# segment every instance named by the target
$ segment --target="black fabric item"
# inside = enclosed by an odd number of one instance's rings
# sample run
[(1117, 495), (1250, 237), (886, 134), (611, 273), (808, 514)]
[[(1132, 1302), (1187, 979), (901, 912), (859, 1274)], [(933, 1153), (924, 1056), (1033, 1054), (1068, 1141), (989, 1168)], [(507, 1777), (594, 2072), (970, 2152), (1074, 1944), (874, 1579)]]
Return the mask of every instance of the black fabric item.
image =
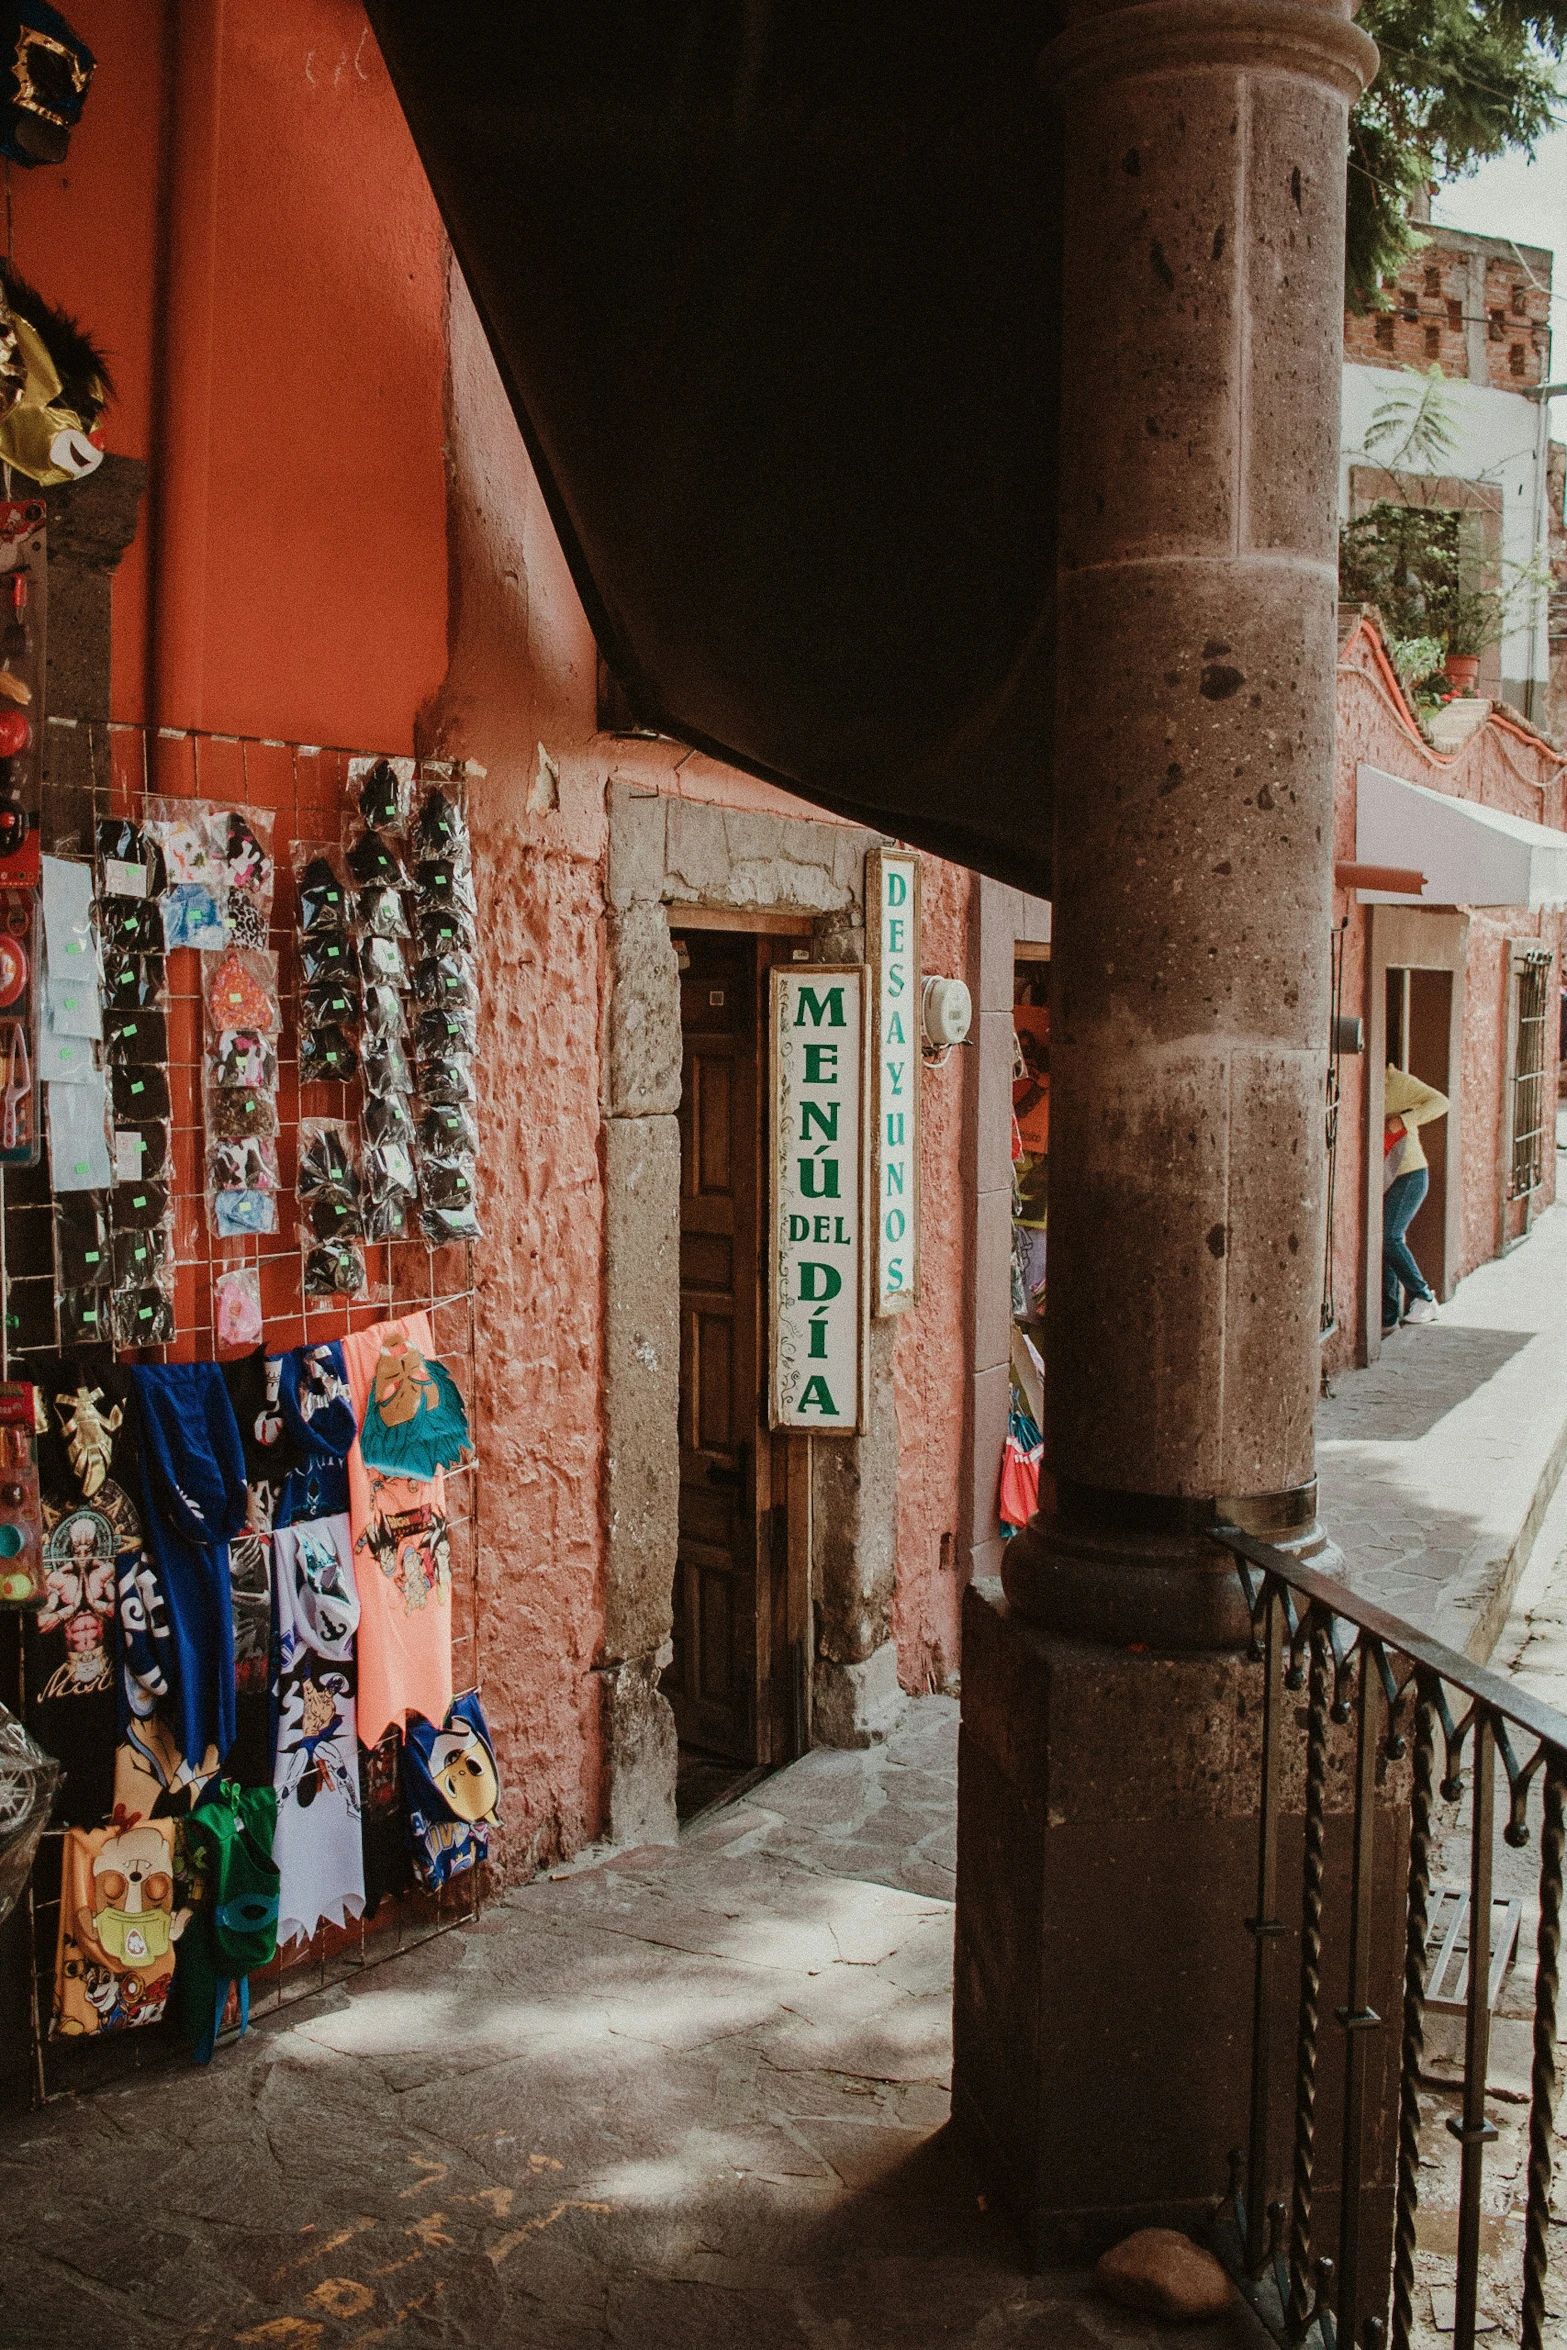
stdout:
[(420, 1162), (420, 1194), (430, 1206), (449, 1211), (465, 1209), (472, 1204), (474, 1197), (474, 1172), (472, 1161), (445, 1161), (427, 1157)]
[(349, 1150), (342, 1136), (327, 1129), (314, 1135), (301, 1147), (297, 1183), (300, 1197), (307, 1199), (320, 1195), (328, 1195), (351, 1201), (359, 1198), (360, 1179)]
[(141, 1537), (136, 1417), (126, 1372), (101, 1355), (71, 1353), (41, 1358), (28, 1367), (49, 1424), (38, 1439), (37, 1457), (50, 1576), (49, 1594), (42, 1609), (25, 1611), (23, 1634), (29, 1728), (65, 1766), (66, 1781), (54, 1825), (98, 1826), (111, 1809), (118, 1714), (114, 1680), (117, 1658), (113, 1563), (126, 1550), (139, 1550)]
[(470, 1057), (463, 1053), (420, 1060), (417, 1090), (427, 1104), (434, 1106), (451, 1106), (476, 1102), (477, 1092)]
[(113, 1296), (113, 1319), (117, 1343), (123, 1347), (162, 1345), (171, 1342), (175, 1334), (174, 1304), (171, 1294), (154, 1283), (133, 1289), (115, 1292)]
[(478, 999), (477, 986), (467, 958), (455, 953), (428, 955), (416, 965), (413, 975), (413, 991), (421, 1005), (452, 1010), (477, 1011)]
[(364, 1236), (367, 1241), (385, 1241), (402, 1237), (407, 1229), (408, 1198), (400, 1192), (389, 1192), (378, 1198), (369, 1198), (362, 1203), (361, 1210)]
[(134, 1011), (157, 1004), (162, 998), (166, 982), (166, 963), (163, 954), (141, 954), (115, 949), (104, 955), (103, 1000), (107, 1008), (114, 1011)]
[(139, 1172), (143, 1180), (158, 1180), (164, 1176), (168, 1159), (168, 1127), (162, 1121), (130, 1127), (116, 1127), (116, 1133), (138, 1132), (141, 1136), (142, 1146)]
[(411, 1093), (413, 1089), (412, 1071), (402, 1045), (393, 1037), (381, 1037), (366, 1040), (362, 1057), (364, 1080), (367, 1092), (378, 1095)]
[(358, 1067), (358, 1054), (351, 1040), (341, 1026), (327, 1025), (302, 1033), (299, 1042), (299, 1083), (304, 1084), (315, 1082), (345, 1082), (353, 1077)]
[(416, 1048), (421, 1055), (471, 1054), (476, 1048), (476, 1020), (472, 1011), (431, 1007), (420, 1011), (415, 1028)]
[(415, 1139), (413, 1121), (403, 1096), (394, 1093), (382, 1096), (368, 1096), (363, 1105), (362, 1122), (366, 1139), (373, 1144), (396, 1141), (411, 1149)]
[(306, 1257), (303, 1286), (306, 1294), (314, 1296), (357, 1296), (365, 1286), (364, 1264), (358, 1250), (351, 1241), (326, 1242), (312, 1249)]
[(149, 1283), (169, 1261), (170, 1251), (169, 1235), (163, 1227), (146, 1230), (125, 1230), (115, 1234), (112, 1248), (113, 1284), (116, 1289), (128, 1290)]
[(455, 802), (438, 787), (431, 789), (421, 804), (415, 824), (416, 855), (421, 859), (456, 858), (468, 848), (468, 830), (465, 818)]
[(358, 989), (343, 980), (329, 979), (307, 988), (301, 1002), (301, 1026), (314, 1029), (329, 1024), (355, 1024), (359, 1018), (360, 1004)]
[(425, 1238), (433, 1246), (442, 1246), (454, 1242), (475, 1240), (481, 1237), (476, 1206), (471, 1203), (462, 1207), (442, 1208), (431, 1205), (421, 1208), (420, 1225)]
[(101, 901), (99, 908), (100, 932), (106, 948), (117, 953), (143, 955), (160, 953), (165, 943), (161, 907), (156, 899), (145, 900), (109, 898)]
[(478, 1149), (478, 1136), (474, 1120), (464, 1107), (456, 1105), (432, 1105), (426, 1109), (419, 1128), (419, 1142), (422, 1150), (438, 1157), (474, 1157)]
[(107, 1287), (95, 1286), (63, 1289), (59, 1299), (59, 1324), (61, 1337), (69, 1344), (81, 1346), (114, 1344), (110, 1293)]
[(166, 868), (161, 848), (134, 822), (125, 817), (99, 820), (96, 832), (100, 895), (105, 898), (115, 894), (108, 889), (105, 870), (109, 862), (143, 866), (147, 876), (143, 896), (155, 900), (167, 887)]
[(1074, 16), (1058, 3), (804, 0), (760, 13), (688, 1), (582, 0), (572, 8), (369, 0), (369, 16), (512, 403), (589, 622), (635, 719), (876, 829), (1049, 897), (1064, 129), (1041, 52)]
[(305, 1456), (289, 1433), (278, 1402), (277, 1357), (269, 1358), (263, 1347), (252, 1353), (223, 1363), (221, 1369), (238, 1424), (245, 1455), (247, 1483), (253, 1488), (265, 1486), (276, 1492)]
[(357, 904), (357, 925), (362, 932), (389, 938), (402, 938), (409, 935), (409, 927), (400, 890), (387, 885), (374, 884), (360, 891)]
[(353, 944), (347, 934), (334, 931), (314, 931), (302, 937), (299, 943), (300, 976), (308, 988), (322, 982), (352, 982), (356, 976), (357, 965)]
[(421, 860), (415, 867), (414, 881), (416, 903), (420, 910), (455, 909), (471, 914), (475, 911), (476, 900), (471, 880), (451, 858)]
[(298, 880), (298, 929), (303, 936), (347, 932), (350, 920), (349, 898), (343, 880), (326, 858), (315, 858), (305, 866)]
[(165, 1064), (169, 1057), (166, 1015), (151, 1008), (115, 1014), (105, 1022), (105, 1056), (112, 1062), (131, 1064)]
[(152, 1182), (125, 1183), (116, 1187), (110, 1196), (111, 1221), (116, 1231), (148, 1230), (165, 1223), (168, 1210), (167, 1192), (162, 1185)]
[(401, 886), (406, 878), (399, 858), (379, 833), (366, 829), (346, 852), (346, 862), (351, 878), (362, 886), (374, 883)]
[(407, 1847), (400, 1765), (401, 1736), (394, 1728), (371, 1750), (359, 1744), (360, 1810), (365, 1884), (365, 1917), (370, 1918), (387, 1897), (405, 1894), (412, 1886), (411, 1863)]
[(111, 1263), (107, 1222), (96, 1193), (61, 1194), (55, 1208), (55, 1265), (61, 1288), (92, 1288), (109, 1284)]
[(357, 803), (360, 815), (369, 828), (396, 826), (400, 812), (399, 800), (400, 788), (397, 774), (385, 758), (376, 761), (362, 779)]
[(167, 1121), (171, 1110), (167, 1070), (154, 1064), (115, 1064), (110, 1071), (114, 1123), (128, 1127), (141, 1126), (148, 1120)]
[(322, 1194), (310, 1201), (308, 1209), (309, 1226), (316, 1239), (323, 1242), (359, 1238), (362, 1232), (361, 1212), (358, 1203), (334, 1194)]
[(476, 922), (474, 916), (465, 909), (453, 904), (422, 906), (416, 918), (419, 941), (428, 954), (473, 951), (476, 939)]

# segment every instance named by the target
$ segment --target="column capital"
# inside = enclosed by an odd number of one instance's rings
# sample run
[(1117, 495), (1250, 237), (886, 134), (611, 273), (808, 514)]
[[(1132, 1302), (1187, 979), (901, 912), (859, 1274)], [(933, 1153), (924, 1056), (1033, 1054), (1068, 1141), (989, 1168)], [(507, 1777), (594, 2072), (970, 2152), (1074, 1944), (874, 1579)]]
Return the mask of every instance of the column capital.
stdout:
[(1351, 104), (1371, 82), (1380, 61), (1374, 41), (1339, 8), (1324, 0), (1139, 0), (1133, 5), (1109, 5), (1081, 18), (1043, 50), (1038, 71), (1048, 87), (1059, 96), (1085, 79), (1107, 81), (1183, 69), (1224, 66), (1298, 72), (1334, 88)]

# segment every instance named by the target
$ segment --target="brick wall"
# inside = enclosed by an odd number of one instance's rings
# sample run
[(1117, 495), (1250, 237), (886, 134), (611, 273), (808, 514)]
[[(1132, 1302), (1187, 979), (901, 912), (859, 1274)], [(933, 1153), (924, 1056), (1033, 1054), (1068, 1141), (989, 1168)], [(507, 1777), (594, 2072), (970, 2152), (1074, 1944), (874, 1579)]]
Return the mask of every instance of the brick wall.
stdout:
[[(1383, 289), (1390, 308), (1377, 313), (1346, 317), (1345, 353), (1348, 360), (1394, 369), (1440, 365), (1448, 377), (1472, 379), (1483, 338), (1485, 377), (1495, 389), (1518, 390), (1545, 380), (1549, 359), (1550, 256), (1529, 248), (1520, 256), (1506, 240), (1469, 237), (1432, 228), (1428, 242)], [(1472, 257), (1484, 258), (1483, 295), (1477, 287)], [(1470, 325), (1484, 329), (1471, 343)]]

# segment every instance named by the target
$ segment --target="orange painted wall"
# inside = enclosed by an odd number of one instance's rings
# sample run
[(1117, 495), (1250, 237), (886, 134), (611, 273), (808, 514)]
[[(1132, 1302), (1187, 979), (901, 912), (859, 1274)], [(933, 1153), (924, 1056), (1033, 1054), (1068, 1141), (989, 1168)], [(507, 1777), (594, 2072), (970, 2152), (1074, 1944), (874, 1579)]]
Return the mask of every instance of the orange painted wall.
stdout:
[(446, 528), (443, 435), (445, 244), (433, 200), (358, 0), (195, 0), (168, 15), (195, 29), (177, 43), (169, 208), (174, 237), (167, 345), (155, 332), (164, 10), (149, 0), (76, 0), (71, 18), (100, 59), (86, 111), (63, 169), (8, 170), (13, 254), (23, 273), (77, 314), (109, 350), (120, 388), (103, 436), (109, 450), (147, 459), (167, 422), (166, 538), (158, 568), (162, 614), (148, 611), (149, 514), (116, 582), (113, 705), (117, 717), (143, 718), (149, 626), (165, 652), (161, 722), (352, 746), (410, 748), (416, 714), (439, 686), (446, 666)]

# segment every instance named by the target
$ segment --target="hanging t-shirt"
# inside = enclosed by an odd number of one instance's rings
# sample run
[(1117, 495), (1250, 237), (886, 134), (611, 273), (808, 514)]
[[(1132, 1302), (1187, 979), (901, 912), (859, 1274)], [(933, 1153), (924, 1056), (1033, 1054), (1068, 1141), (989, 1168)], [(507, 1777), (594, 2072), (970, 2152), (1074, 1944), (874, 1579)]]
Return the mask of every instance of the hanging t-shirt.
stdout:
[(24, 1617), (27, 1725), (66, 1771), (55, 1823), (96, 1827), (108, 1814), (114, 1801), (115, 1747), (126, 1701), (116, 1688), (118, 1584), (142, 1562), (141, 1521), (133, 1496), (138, 1488), (134, 1405), (124, 1371), (89, 1368), (75, 1356), (48, 1358), (31, 1368), (44, 1423), (39, 1433), (38, 1460), (46, 1590), (41, 1606)]
[(274, 1781), (277, 1797), (277, 1827), (273, 1850), (280, 1871), (278, 1940), (309, 1939), (323, 1919), (340, 1926), (363, 1912), (365, 1894), (353, 1680), (354, 1633), (360, 1619), (349, 1518), (343, 1515), (278, 1528), (273, 1553), (279, 1638), (279, 1717)]
[(162, 2018), (174, 1972), (174, 1947), (189, 1913), (175, 1910), (173, 1827), (167, 1820), (128, 1822), (122, 1817), (111, 1826), (89, 1831), (71, 1829), (64, 1838), (52, 2036), (78, 2038), (155, 2023)]
[(280, 1398), (281, 1359), (259, 1350), (220, 1366), (240, 1433), (247, 1485), (246, 1524), (230, 1545), (230, 1573), (235, 1635), (236, 1739), (225, 1761), (226, 1774), (245, 1785), (271, 1785), (275, 1731), (274, 1681), (273, 1538), (288, 1477), (302, 1456), (284, 1426)]
[(228, 1544), (244, 1529), (248, 1499), (239, 1429), (218, 1363), (138, 1364), (132, 1372), (139, 1412), (144, 1528), (167, 1614), (172, 1654), (172, 1720), (183, 1754), (196, 1757), (215, 1745), (220, 1761), (233, 1744), (235, 1733), (234, 1623)]
[[(349, 1496), (361, 1613), (357, 1653), (359, 1734), (373, 1746), (388, 1727), (401, 1728), (409, 1712), (442, 1723), (452, 1699), (451, 1576), (443, 1474), (422, 1483), (368, 1469), (356, 1440), (348, 1455)], [(362, 1422), (377, 1363), (385, 1341), (402, 1335), (426, 1358), (433, 1351), (427, 1315), (421, 1312), (346, 1336), (342, 1348), (356, 1426)]]
[(288, 1476), (274, 1522), (279, 1527), (294, 1520), (336, 1516), (349, 1508), (347, 1456), (357, 1431), (357, 1418), (350, 1397), (341, 1342), (333, 1341), (296, 1348), (278, 1359), (278, 1399), (284, 1433), (296, 1449), (297, 1464)]

